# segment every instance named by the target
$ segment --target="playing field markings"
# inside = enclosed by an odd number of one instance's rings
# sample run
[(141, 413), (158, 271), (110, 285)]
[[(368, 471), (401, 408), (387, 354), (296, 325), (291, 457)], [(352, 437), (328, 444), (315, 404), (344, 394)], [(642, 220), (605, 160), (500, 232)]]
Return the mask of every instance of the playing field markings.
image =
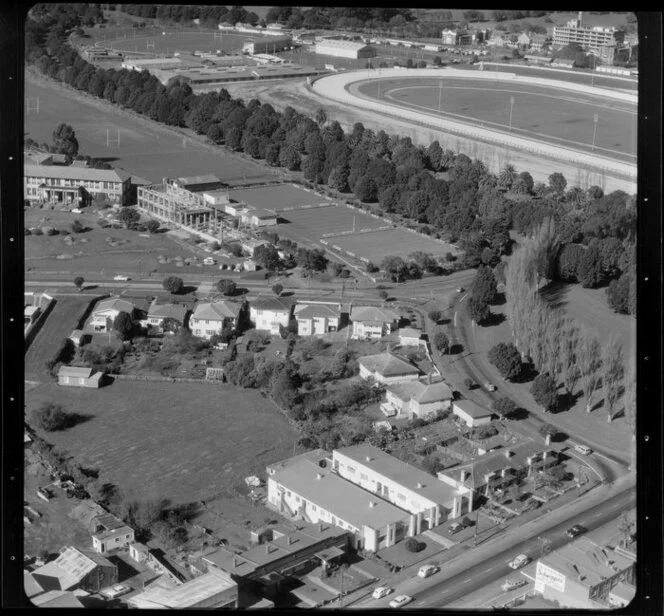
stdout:
[(113, 148), (120, 148), (121, 138), (120, 134), (120, 130), (121, 129), (117, 128), (117, 134), (112, 134), (111, 129), (107, 128), (106, 131), (106, 146)]
[(35, 114), (39, 114), (39, 109), (40, 101), (39, 97), (28, 97), (26, 100), (26, 114), (34, 113)]

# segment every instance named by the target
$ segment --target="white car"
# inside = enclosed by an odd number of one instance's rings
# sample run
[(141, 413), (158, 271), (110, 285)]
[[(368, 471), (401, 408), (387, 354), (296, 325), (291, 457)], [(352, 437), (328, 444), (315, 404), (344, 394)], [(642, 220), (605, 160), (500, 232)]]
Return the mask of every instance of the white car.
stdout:
[(485, 387), (489, 392), (493, 392), (496, 391), (496, 386), (493, 384), (489, 382), (487, 382), (486, 384), (485, 382)]
[(465, 289), (462, 287), (458, 287), (456, 290), (457, 293), (461, 293), (464, 292)]
[(584, 455), (589, 455), (592, 453), (592, 449), (584, 445), (574, 445), (574, 450)]
[(439, 571), (439, 567), (432, 565), (423, 565), (418, 572), (418, 576), (422, 578), (426, 578), (433, 575)]
[(385, 586), (380, 586), (375, 588), (372, 594), (372, 598), (377, 599), (383, 598), (393, 592), (392, 588)]
[(122, 275), (116, 275), (114, 278), (115, 281), (129, 281), (130, 279), (129, 277)]
[(116, 598), (129, 592), (131, 592), (132, 588), (126, 585), (122, 584), (117, 584), (113, 586), (102, 590), (99, 593), (110, 599)]
[(501, 585), (501, 589), (506, 592), (516, 589), (527, 584), (527, 580), (523, 579), (508, 579)]
[(525, 554), (521, 554), (516, 557), (509, 563), (508, 562), (509, 567), (516, 570), (526, 565), (530, 562), (530, 558)]
[(389, 607), (394, 608), (398, 608), (408, 604), (414, 599), (410, 596), (406, 595), (399, 595), (389, 602)]

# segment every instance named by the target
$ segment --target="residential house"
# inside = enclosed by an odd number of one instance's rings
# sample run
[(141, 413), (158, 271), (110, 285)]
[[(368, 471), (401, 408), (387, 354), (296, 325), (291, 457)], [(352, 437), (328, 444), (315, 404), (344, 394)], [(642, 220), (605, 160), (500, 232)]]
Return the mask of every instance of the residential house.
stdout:
[(453, 399), (453, 393), (449, 386), (441, 380), (436, 382), (418, 380), (407, 382), (399, 382), (388, 385), (386, 391), (386, 402), (381, 405), (381, 409), (387, 416), (398, 415), (425, 418), (432, 416), (437, 412), (449, 409)]
[(531, 45), (531, 34), (523, 32), (518, 36), (517, 41), (518, 47), (521, 49), (529, 49)]
[(93, 371), (93, 369), (88, 367), (76, 367), (64, 365), (59, 367), (58, 376), (58, 385), (96, 388), (100, 388), (103, 373), (99, 371)]
[(415, 328), (409, 327), (398, 329), (399, 342), (401, 346), (419, 346), (422, 341), (422, 334), (421, 330)]
[(294, 309), (294, 317), (297, 321), (298, 327), (298, 335), (303, 336), (319, 335), (337, 331), (339, 329), (341, 316), (341, 304), (315, 303), (307, 303), (303, 302), (296, 305)]
[(102, 333), (107, 332), (112, 330), (114, 321), (120, 312), (124, 312), (128, 314), (133, 318), (137, 319), (141, 317), (141, 312), (134, 303), (120, 298), (110, 298), (99, 302), (93, 310), (89, 324), (93, 331)]
[(379, 339), (391, 333), (397, 328), (399, 320), (399, 314), (389, 309), (366, 306), (351, 306), (350, 318), (352, 322), (352, 333), (351, 337), (354, 339)]
[(452, 407), (453, 414), (461, 419), (467, 426), (472, 428), (478, 426), (489, 424), (491, 422), (492, 412), (489, 410), (480, 406), (471, 400), (458, 400), (453, 402)]
[(538, 34), (540, 33), (531, 35), (530, 46), (531, 50), (540, 52), (545, 50), (545, 48), (550, 48), (552, 40), (551, 37), (544, 34)]
[(78, 597), (74, 592), (58, 590), (53, 590), (41, 594), (35, 597), (31, 598), (31, 603), (35, 606), (41, 608), (81, 608), (85, 607)]
[(257, 330), (266, 330), (275, 335), (280, 333), (280, 327), (288, 328), (293, 310), (293, 302), (287, 298), (267, 297), (259, 297), (250, 304), (250, 319)]
[(243, 269), (246, 271), (256, 271), (260, 268), (259, 267), (255, 260), (251, 259), (246, 259), (243, 263)]
[(380, 354), (362, 357), (358, 359), (360, 377), (366, 380), (372, 377), (376, 382), (385, 384), (394, 383), (402, 381), (416, 381), (420, 375), (420, 370), (411, 363), (406, 360), (388, 352)]
[(253, 257), (256, 249), (261, 246), (271, 246), (270, 242), (262, 239), (250, 239), (242, 242), (241, 245), (242, 249), (248, 253), (249, 255)]
[(492, 451), (448, 470), (442, 471), (437, 474), (440, 480), (460, 490), (473, 493), (473, 503), (478, 497), (486, 496), (496, 489), (503, 490), (512, 484), (532, 474), (559, 464), (560, 460), (556, 451), (532, 440), (527, 440), (520, 443)]
[(409, 534), (412, 515), (377, 496), (344, 479), (332, 470), (328, 452), (321, 449), (307, 452), (267, 467), (268, 505), (288, 518), (302, 519), (314, 524), (321, 522), (340, 527), (350, 532), (353, 548), (375, 551), (394, 544)]
[(375, 495), (412, 514), (408, 534), (415, 535), (440, 525), (448, 519), (469, 511), (469, 498), (458, 494), (454, 488), (441, 482), (430, 474), (406, 463), (369, 444), (361, 444), (334, 450), (332, 456), (332, 470), (345, 479)]
[(93, 519), (93, 523), (94, 531), (92, 535), (93, 543), (93, 549), (97, 552), (103, 554), (114, 550), (123, 548), (135, 542), (135, 531), (108, 512)]
[(180, 304), (167, 303), (158, 305), (156, 297), (150, 306), (147, 315), (147, 325), (151, 328), (160, 332), (169, 331), (173, 332), (178, 330), (184, 326), (187, 312), (187, 306)]
[(74, 547), (68, 546), (62, 549), (59, 556), (54, 560), (38, 568), (32, 572), (34, 579), (45, 591), (56, 590), (69, 590), (80, 589), (95, 592), (118, 581), (118, 567), (96, 552), (78, 549)]
[(238, 585), (227, 572), (217, 569), (211, 569), (208, 573), (185, 582), (174, 588), (166, 588), (161, 585), (152, 585), (144, 591), (131, 597), (127, 602), (130, 607), (142, 609), (232, 609), (237, 607)]
[(209, 339), (214, 335), (220, 335), (224, 328), (236, 329), (243, 309), (243, 304), (226, 300), (210, 303), (201, 303), (197, 305), (189, 321), (189, 327), (194, 335), (202, 338)]
[(40, 308), (41, 307), (37, 306), (28, 305), (24, 307), (24, 327), (34, 324), (38, 318), (41, 312)]

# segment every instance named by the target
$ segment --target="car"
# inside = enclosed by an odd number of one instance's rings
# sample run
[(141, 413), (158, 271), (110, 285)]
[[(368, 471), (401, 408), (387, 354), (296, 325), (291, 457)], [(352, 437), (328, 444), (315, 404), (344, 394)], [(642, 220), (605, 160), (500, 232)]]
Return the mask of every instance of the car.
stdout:
[(464, 529), (463, 528), (462, 524), (455, 522), (448, 527), (448, 530), (449, 534), (455, 534), (460, 531)]
[(588, 531), (587, 530), (586, 528), (578, 524), (571, 527), (571, 528), (566, 531), (566, 536), (571, 539), (572, 539)]
[(428, 564), (420, 567), (418, 571), (418, 577), (425, 578), (429, 577), (433, 575), (439, 571), (439, 567), (434, 565)]
[(383, 598), (393, 592), (392, 588), (385, 586), (380, 586), (375, 588), (372, 594), (372, 598), (377, 599)]
[(588, 447), (584, 445), (574, 445), (574, 450), (584, 455), (589, 455), (594, 451)]
[(518, 588), (527, 584), (527, 580), (522, 578), (523, 579), (508, 579), (501, 585), (501, 589), (506, 592)]
[(128, 593), (132, 591), (132, 589), (130, 586), (123, 584), (117, 584), (113, 586), (102, 590), (99, 593), (110, 599), (113, 599), (120, 596)]
[(128, 281), (131, 279), (127, 276), (121, 275), (116, 275), (114, 278), (115, 281)]
[(399, 595), (389, 602), (389, 607), (394, 608), (398, 608), (408, 604), (413, 601), (413, 597), (406, 595)]
[(458, 287), (456, 290), (457, 293), (461, 293), (465, 291), (464, 287)]
[(508, 563), (509, 567), (516, 570), (526, 565), (530, 562), (530, 558), (524, 554), (520, 554), (515, 557), (512, 561)]
[(493, 392), (497, 389), (495, 385), (489, 382), (487, 382), (486, 384), (485, 382), (485, 387), (489, 392)]

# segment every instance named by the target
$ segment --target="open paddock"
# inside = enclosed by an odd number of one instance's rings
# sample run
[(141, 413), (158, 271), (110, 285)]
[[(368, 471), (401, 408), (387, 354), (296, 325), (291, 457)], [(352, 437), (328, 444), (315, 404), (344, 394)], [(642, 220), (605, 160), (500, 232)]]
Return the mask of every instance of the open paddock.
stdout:
[[(375, 229), (389, 224), (381, 220), (360, 212), (356, 212), (342, 205), (328, 207), (296, 210), (282, 213), (283, 219), (287, 221), (284, 225), (280, 225), (280, 228), (287, 227), (309, 239), (319, 239), (330, 233), (334, 234), (352, 231), (354, 225), (356, 230), (367, 229)], [(331, 237), (328, 241), (336, 240), (338, 237)]]
[(455, 254), (459, 251), (453, 245), (399, 227), (391, 229), (333, 237), (328, 239), (330, 246), (337, 245), (341, 250), (353, 253), (359, 258), (363, 257), (378, 265), (386, 256), (398, 256), (405, 258), (414, 252), (419, 251), (430, 253), (434, 256), (442, 256), (449, 252)]
[[(318, 206), (322, 204), (334, 205), (333, 201), (325, 197), (291, 184), (283, 184), (272, 186), (236, 189), (229, 191), (230, 199), (237, 201), (243, 201), (252, 206), (269, 209), (279, 212), (291, 207)], [(289, 212), (285, 217), (291, 217)]]
[(129, 381), (117, 381), (100, 390), (60, 387), (51, 383), (37, 386), (28, 395), (28, 412), (45, 402), (57, 401), (69, 411), (92, 416), (89, 420), (65, 431), (48, 434), (48, 438), (58, 449), (67, 451), (83, 466), (100, 469), (105, 480), (113, 482), (137, 498), (170, 498), (175, 503), (208, 500), (234, 494), (246, 475), (264, 475), (266, 465), (291, 456), (297, 435), (274, 404), (254, 390), (243, 390), (230, 385)]

